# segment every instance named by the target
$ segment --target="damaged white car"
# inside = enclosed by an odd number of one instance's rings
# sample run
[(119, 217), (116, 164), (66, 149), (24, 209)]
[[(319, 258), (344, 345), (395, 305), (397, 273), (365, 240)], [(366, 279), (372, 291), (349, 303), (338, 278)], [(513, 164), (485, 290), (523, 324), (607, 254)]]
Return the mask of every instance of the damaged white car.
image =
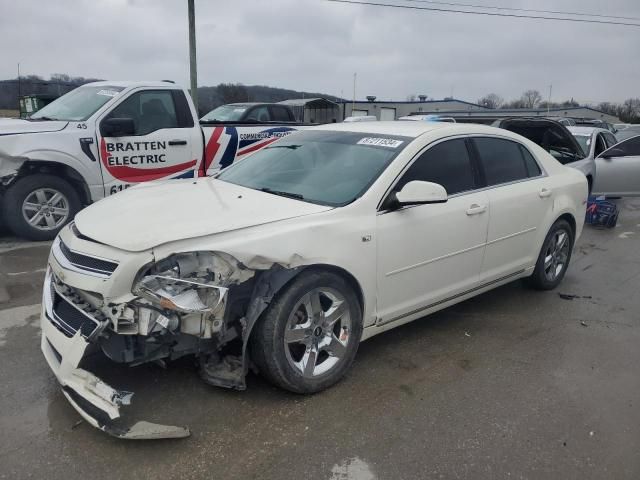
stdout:
[(86, 369), (86, 355), (99, 351), (114, 362), (135, 365), (192, 355), (198, 359), (202, 378), (212, 385), (243, 390), (250, 365), (278, 386), (297, 393), (314, 393), (335, 384), (349, 370), (362, 340), (521, 277), (540, 289), (551, 289), (561, 281), (569, 264), (573, 244), (582, 231), (588, 185), (583, 173), (563, 166), (541, 148), (515, 133), (478, 125), (417, 122), (367, 122), (322, 126), (288, 136), (222, 171), (217, 177), (141, 185), (99, 202), (78, 213), (74, 223), (64, 228), (53, 244), (44, 286), (42, 319), (42, 351), (69, 401), (90, 424), (123, 439), (188, 436), (187, 428), (125, 421), (120, 409), (131, 401), (131, 393), (112, 388)]

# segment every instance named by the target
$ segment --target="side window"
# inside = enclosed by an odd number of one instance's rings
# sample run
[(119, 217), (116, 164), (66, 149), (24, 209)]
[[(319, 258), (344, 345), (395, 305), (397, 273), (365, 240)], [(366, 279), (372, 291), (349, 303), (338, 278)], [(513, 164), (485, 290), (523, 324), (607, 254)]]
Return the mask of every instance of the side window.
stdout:
[(603, 134), (599, 133), (597, 136), (596, 140), (596, 144), (594, 154), (596, 156), (600, 155), (607, 147), (603, 137)]
[(607, 149), (608, 148), (616, 144), (617, 143), (617, 139), (616, 138), (613, 134), (609, 133), (604, 133), (605, 141), (607, 145)]
[(534, 177), (541, 176), (542, 172), (538, 164), (530, 152), (523, 146), (519, 145), (522, 155), (524, 159), (526, 169), (529, 177)]
[(481, 138), (473, 138), (485, 173), (487, 186), (498, 185), (528, 178), (529, 176), (522, 151), (519, 144), (508, 140), (493, 138)]
[(171, 90), (159, 90), (155, 91), (144, 91), (133, 94), (112, 110), (108, 117), (111, 118), (132, 118), (135, 126), (135, 131), (134, 135), (139, 136), (146, 135), (157, 130), (165, 128), (177, 128), (178, 124), (173, 96)]
[(245, 119), (248, 121), (267, 122), (271, 120), (267, 106), (260, 106), (252, 109)]
[[(616, 152), (615, 156), (640, 156), (640, 135), (629, 139), (618, 144), (615, 148)], [(616, 153), (618, 149), (622, 153)]]
[(271, 120), (278, 122), (289, 122), (293, 121), (287, 108), (280, 106), (271, 106)]
[(439, 143), (425, 152), (410, 166), (397, 185), (395, 190), (399, 191), (406, 183), (416, 180), (427, 181), (442, 184), (449, 195), (475, 189), (474, 173), (464, 139), (456, 139)]

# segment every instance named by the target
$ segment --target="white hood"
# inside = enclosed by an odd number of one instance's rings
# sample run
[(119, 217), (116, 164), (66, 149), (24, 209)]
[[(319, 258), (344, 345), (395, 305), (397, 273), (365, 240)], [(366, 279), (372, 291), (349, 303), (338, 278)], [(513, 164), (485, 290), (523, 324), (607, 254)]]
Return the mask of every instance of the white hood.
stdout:
[(29, 133), (37, 133), (58, 131), (64, 129), (68, 123), (67, 121), (31, 121), (20, 119), (0, 119), (0, 136), (7, 135)]
[(80, 233), (94, 240), (128, 251), (142, 251), (168, 242), (235, 230), (326, 211), (332, 208), (262, 192), (209, 178), (197, 179), (175, 180), (138, 186), (104, 199), (81, 211), (74, 220)]

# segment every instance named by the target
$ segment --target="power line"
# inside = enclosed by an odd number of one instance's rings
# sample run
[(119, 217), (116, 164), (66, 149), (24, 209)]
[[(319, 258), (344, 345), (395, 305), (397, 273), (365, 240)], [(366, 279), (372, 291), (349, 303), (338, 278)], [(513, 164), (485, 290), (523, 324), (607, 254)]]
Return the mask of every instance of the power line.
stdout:
[(580, 12), (559, 11), (549, 10), (543, 10), (519, 8), (507, 7), (503, 7), (492, 5), (482, 5), (461, 3), (445, 2), (429, 0), (402, 0), (406, 2), (424, 3), (438, 5), (442, 5), (458, 7), (464, 7), (485, 9), (492, 10), (518, 11), (522, 12), (541, 13), (578, 16), (594, 17), (631, 20), (640, 20), (640, 17), (619, 16), (590, 13)]
[(500, 17), (522, 18), (529, 19), (551, 20), (581, 23), (603, 24), (612, 25), (640, 27), (640, 24), (634, 23), (619, 22), (590, 19), (584, 19), (560, 17), (553, 17), (530, 15), (511, 14), (505, 13), (482, 12), (431, 7), (420, 7), (416, 6), (382, 3), (376, 3), (368, 1), (342, 0), (324, 0), (329, 2), (358, 5), (385, 7), (405, 9), (431, 11), (451, 13), (478, 15)]

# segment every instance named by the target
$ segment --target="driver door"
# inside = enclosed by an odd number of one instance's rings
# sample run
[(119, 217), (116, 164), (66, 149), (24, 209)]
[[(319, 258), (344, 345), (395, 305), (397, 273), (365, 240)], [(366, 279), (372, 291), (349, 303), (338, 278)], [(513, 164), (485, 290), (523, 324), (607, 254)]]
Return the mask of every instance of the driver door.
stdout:
[(640, 136), (636, 136), (619, 143), (601, 153), (596, 159), (596, 176), (593, 188), (593, 193), (597, 195), (620, 196), (640, 196)]
[[(194, 147), (201, 145), (194, 132), (201, 133), (195, 125), (183, 92), (179, 90), (165, 89), (136, 91), (118, 104), (99, 121), (98, 140), (101, 166), (106, 195), (114, 194), (134, 184), (153, 180), (192, 177), (199, 154), (194, 152)], [(108, 119), (132, 119), (134, 130), (115, 134), (108, 133), (104, 126)]]
[(379, 324), (391, 323), (455, 298), (477, 287), (486, 243), (489, 215), (489, 201), (486, 191), (477, 191), (478, 177), (470, 156), (467, 144), (464, 139), (454, 139), (438, 143), (421, 154), (407, 169), (393, 189), (397, 193), (408, 181), (419, 180), (437, 183), (445, 187), (449, 196), (446, 203), (405, 206), (399, 209), (377, 212), (377, 304)]

